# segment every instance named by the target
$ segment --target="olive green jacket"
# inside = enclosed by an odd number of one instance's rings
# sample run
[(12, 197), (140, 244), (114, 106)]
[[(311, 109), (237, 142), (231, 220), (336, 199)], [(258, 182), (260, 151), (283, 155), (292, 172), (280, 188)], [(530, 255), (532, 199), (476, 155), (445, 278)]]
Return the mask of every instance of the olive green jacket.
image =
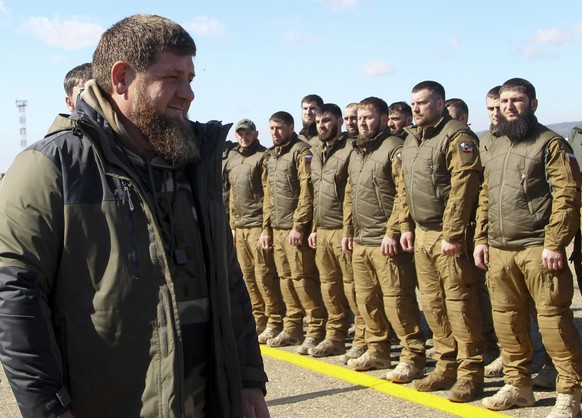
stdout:
[(578, 164), (565, 140), (554, 132), (536, 122), (527, 137), (518, 141), (512, 141), (504, 136), (497, 139), (489, 154), (490, 158), (485, 169), (485, 176), (479, 198), (479, 207), (477, 213), (477, 228), (475, 238), (475, 244), (485, 244), (505, 250), (519, 250), (529, 247), (540, 246), (556, 252), (564, 249), (571, 241), (579, 227), (581, 173)]
[(238, 145), (233, 148), (229, 153), (224, 165), (225, 187), (229, 194), (230, 218), (230, 225), (231, 229), (240, 228), (262, 228), (263, 218), (263, 201), (264, 193), (262, 185), (262, 180), (263, 160), (266, 148), (260, 144), (258, 140), (247, 148), (243, 148)]
[(263, 235), (272, 236), (272, 229), (292, 230), (309, 233), (311, 229), (313, 212), (313, 189), (311, 181), (311, 163), (312, 155), (309, 145), (294, 135), (284, 144), (280, 146), (274, 146), (268, 149), (264, 159), (264, 166), (262, 182), (264, 191), (263, 216)]

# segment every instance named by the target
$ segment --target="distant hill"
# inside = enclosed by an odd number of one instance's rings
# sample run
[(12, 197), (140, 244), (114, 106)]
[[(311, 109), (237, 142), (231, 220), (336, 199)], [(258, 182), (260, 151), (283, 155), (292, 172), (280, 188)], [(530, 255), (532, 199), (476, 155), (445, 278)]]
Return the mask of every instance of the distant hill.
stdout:
[[(578, 125), (582, 123), (582, 121), (578, 121), (576, 122), (564, 122), (546, 125), (548, 128), (556, 132), (566, 138), (570, 132), (573, 127)], [(476, 132), (476, 133), (479, 137), (486, 132), (484, 131), (480, 131), (482, 132)]]

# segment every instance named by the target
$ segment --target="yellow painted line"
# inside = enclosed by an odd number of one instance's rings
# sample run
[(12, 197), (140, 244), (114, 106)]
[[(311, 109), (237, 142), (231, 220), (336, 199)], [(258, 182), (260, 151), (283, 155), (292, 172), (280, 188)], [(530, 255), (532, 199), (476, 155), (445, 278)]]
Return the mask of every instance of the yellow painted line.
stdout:
[(468, 404), (452, 402), (445, 398), (430, 393), (420, 392), (406, 386), (397, 384), (360, 372), (355, 371), (309, 357), (261, 345), (261, 351), (264, 356), (296, 365), (309, 370), (357, 385), (370, 388), (379, 392), (415, 403), (456, 415), (460, 417), (473, 418), (477, 416), (481, 418), (498, 418), (507, 416), (500, 413)]

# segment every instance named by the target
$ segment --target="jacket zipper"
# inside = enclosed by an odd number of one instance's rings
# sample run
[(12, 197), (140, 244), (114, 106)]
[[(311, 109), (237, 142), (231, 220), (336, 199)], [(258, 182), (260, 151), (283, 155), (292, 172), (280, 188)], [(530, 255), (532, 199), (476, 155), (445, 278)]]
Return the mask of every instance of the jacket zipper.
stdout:
[(129, 225), (130, 229), (131, 241), (131, 275), (133, 279), (139, 279), (139, 269), (137, 257), (137, 247), (135, 225), (133, 214), (135, 207), (132, 200), (130, 191), (128, 183), (125, 179), (121, 181), (126, 199), (128, 203), (129, 212)]

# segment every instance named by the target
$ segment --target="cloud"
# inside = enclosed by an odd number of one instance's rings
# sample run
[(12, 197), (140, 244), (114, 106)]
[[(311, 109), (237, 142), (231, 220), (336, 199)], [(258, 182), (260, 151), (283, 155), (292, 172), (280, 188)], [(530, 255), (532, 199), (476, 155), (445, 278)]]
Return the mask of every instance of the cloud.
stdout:
[(396, 73), (397, 69), (389, 62), (385, 60), (375, 60), (367, 63), (362, 66), (363, 71), (365, 75), (373, 77)]
[(194, 21), (186, 25), (187, 28), (193, 31), (195, 35), (199, 36), (216, 37), (222, 37), (227, 36), (223, 26), (219, 21), (214, 18), (210, 18), (205, 16), (200, 17), (196, 17)]
[(456, 47), (462, 45), (462, 41), (461, 38), (457, 37), (453, 37), (447, 42), (443, 45), (438, 48), (436, 52), (437, 57), (441, 59), (446, 59), (450, 58), (450, 54), (449, 51)]
[(62, 20), (58, 17), (51, 19), (44, 17), (31, 17), (22, 25), (22, 29), (48, 45), (68, 50), (78, 49), (96, 45), (100, 37), (104, 30), (100, 25), (88, 21), (81, 17), (72, 17), (66, 20)]
[(524, 42), (523, 46), (517, 50), (517, 54), (529, 60), (553, 60), (557, 58), (557, 54), (548, 52), (548, 49), (554, 47), (562, 47), (571, 45), (576, 37), (582, 35), (582, 25), (578, 25), (568, 29), (553, 28), (545, 29), (539, 29), (533, 37)]
[(529, 45), (518, 49), (518, 55), (530, 60), (545, 61), (549, 61), (553, 60), (558, 57), (554, 54), (549, 53), (542, 48), (538, 47), (534, 45)]
[(542, 29), (538, 30), (537, 35), (530, 41), (534, 44), (541, 45), (567, 45), (571, 44), (572, 40), (572, 34), (558, 28), (553, 28), (549, 29)]
[(322, 4), (326, 7), (333, 11), (340, 11), (345, 9), (349, 7), (356, 6), (360, 3), (360, 0), (318, 0), (318, 2)]

